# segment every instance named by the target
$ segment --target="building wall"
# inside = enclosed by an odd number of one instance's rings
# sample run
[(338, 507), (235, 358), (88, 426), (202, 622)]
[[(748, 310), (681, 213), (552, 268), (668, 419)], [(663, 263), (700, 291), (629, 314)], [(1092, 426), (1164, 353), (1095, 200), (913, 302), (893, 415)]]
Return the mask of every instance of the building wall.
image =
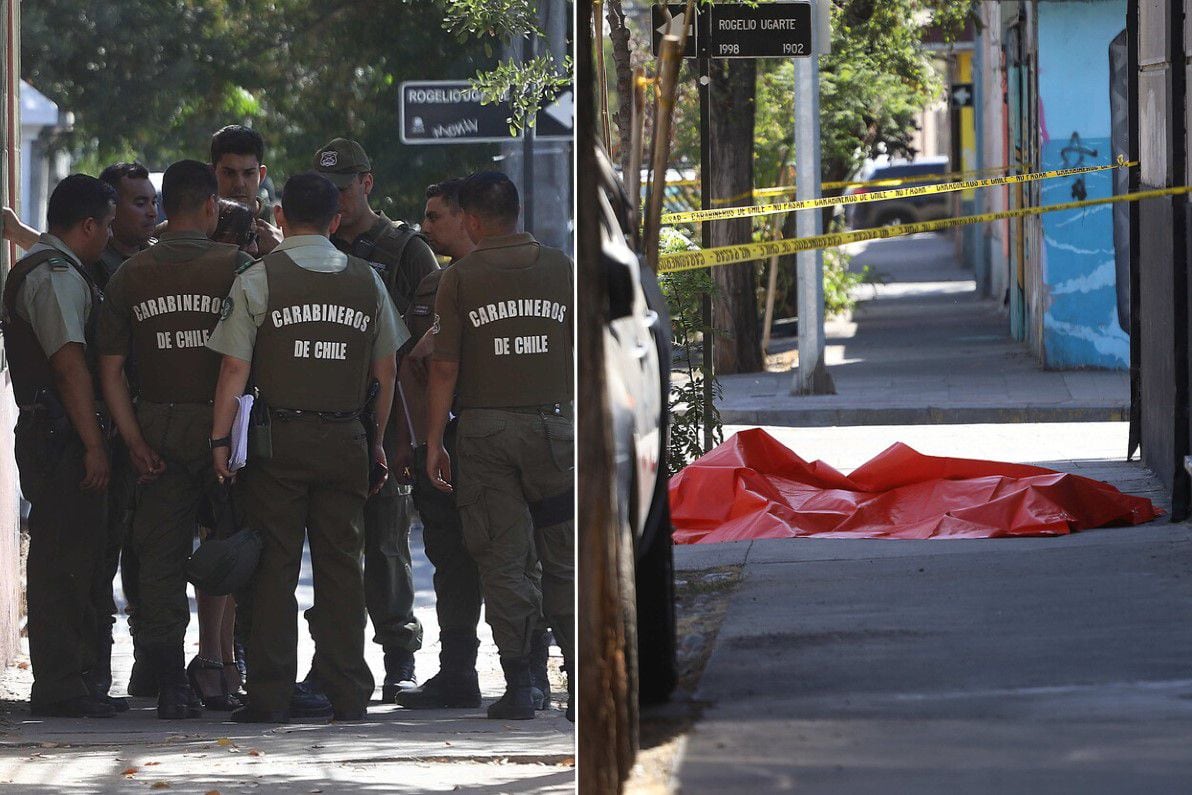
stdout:
[[(1038, 6), (1038, 59), (1039, 131), (1043, 171), (1111, 163), (1108, 44), (1125, 28), (1126, 0), (1097, 0), (1093, 2), (1040, 2)], [(1049, 213), (1042, 216), (1042, 306), (1044, 366), (1051, 368), (1096, 367), (1126, 370), (1129, 364), (1129, 338), (1121, 328), (1117, 314), (1115, 265), (1110, 204), (1097, 207)], [(1042, 204), (1050, 204), (1112, 196), (1112, 172), (1106, 172), (1046, 181), (1039, 191)]]
[[(19, 622), (23, 612), (19, 544), (20, 539), (18, 481), (16, 472), (12, 429), (15, 425), (16, 411), (6, 358), (0, 349), (0, 665), (11, 663), (20, 651)], [(5, 100), (0, 107), (0, 196), (10, 207), (17, 194), (17, 173), (19, 161), (19, 110), (17, 101), (19, 66), (19, 4), (13, 0), (0, 0), (0, 96)], [(0, 267), (6, 275), (14, 250), (9, 245), (0, 245)]]
[[(981, 24), (976, 44), (977, 54), (975, 63), (974, 86), (976, 98), (978, 168), (989, 168), (1010, 165), (1006, 136), (1005, 79), (1002, 46), (1002, 4), (993, 0), (983, 0), (979, 9)], [(1009, 288), (1010, 272), (1009, 247), (1009, 220), (976, 225), (980, 236), (975, 262), (978, 289), (990, 298), (1005, 299)], [(977, 191), (976, 213), (1000, 212), (1008, 208), (1009, 188), (1001, 187)]]

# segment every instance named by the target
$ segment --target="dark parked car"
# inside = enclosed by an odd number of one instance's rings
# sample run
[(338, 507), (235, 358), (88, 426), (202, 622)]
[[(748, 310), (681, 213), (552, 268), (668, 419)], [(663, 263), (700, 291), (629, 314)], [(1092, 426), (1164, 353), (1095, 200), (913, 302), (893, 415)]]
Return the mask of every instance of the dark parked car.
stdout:
[[(853, 229), (860, 229), (936, 220), (948, 217), (952, 214), (954, 193), (940, 193), (929, 195), (848, 205), (845, 212), (848, 226)], [(845, 189), (845, 195), (859, 194), (936, 183), (939, 176), (948, 172), (949, 164), (947, 157), (931, 157), (910, 162), (900, 161), (884, 164), (869, 164), (859, 172), (855, 181), (910, 180), (889, 186), (878, 185)]]

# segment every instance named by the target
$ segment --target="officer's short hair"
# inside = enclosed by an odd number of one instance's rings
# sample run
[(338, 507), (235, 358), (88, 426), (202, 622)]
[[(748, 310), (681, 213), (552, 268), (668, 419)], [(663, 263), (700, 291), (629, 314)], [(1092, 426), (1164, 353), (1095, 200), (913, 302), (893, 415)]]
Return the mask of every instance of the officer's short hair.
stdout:
[(507, 175), (499, 172), (485, 171), (474, 173), (465, 179), (459, 189), (458, 200), (461, 209), (471, 214), (495, 221), (516, 222), (520, 212), (520, 202), (517, 188)]
[(253, 129), (237, 124), (233, 124), (223, 127), (212, 135), (210, 150), (211, 165), (218, 165), (220, 158), (225, 154), (248, 155), (254, 155), (260, 165), (264, 160), (264, 142), (262, 136)]
[(290, 224), (321, 229), (327, 228), (339, 210), (339, 189), (326, 177), (316, 172), (310, 171), (293, 176), (286, 183), (282, 192), (281, 205), (286, 221)]
[(47, 222), (50, 231), (68, 231), (84, 220), (90, 218), (102, 220), (112, 213), (117, 200), (117, 192), (111, 185), (89, 175), (78, 173), (68, 176), (58, 183), (50, 196), (47, 209)]
[(181, 160), (169, 166), (164, 173), (162, 180), (162, 203), (167, 216), (194, 212), (218, 192), (218, 184), (212, 167), (208, 164), (195, 160)]
[(149, 173), (146, 167), (136, 162), (118, 162), (105, 168), (99, 176), (100, 180), (110, 185), (118, 190), (122, 180), (126, 178), (136, 180), (149, 179)]
[(439, 197), (452, 213), (460, 212), (459, 191), (465, 180), (461, 178), (451, 178), (428, 186), (425, 193), (427, 199)]

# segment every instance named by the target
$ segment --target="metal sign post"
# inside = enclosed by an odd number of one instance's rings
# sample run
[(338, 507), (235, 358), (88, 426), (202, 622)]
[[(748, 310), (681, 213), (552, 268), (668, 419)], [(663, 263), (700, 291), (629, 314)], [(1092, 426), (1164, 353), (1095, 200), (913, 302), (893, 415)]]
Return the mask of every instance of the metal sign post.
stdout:
[[(821, 192), (821, 160), (818, 55), (829, 47), (826, 32), (826, 15), (829, 11), (828, 4), (820, 1), (814, 11), (818, 23), (815, 50), (810, 57), (795, 59), (795, 126), (796, 200), (818, 199)], [(822, 251), (814, 250), (796, 254), (798, 303), (798, 345), (799, 361), (792, 384), (792, 394), (834, 394), (835, 388), (824, 363), (824, 307)], [(817, 208), (798, 211), (796, 218), (796, 232), (799, 237), (809, 237), (822, 234), (822, 214)]]

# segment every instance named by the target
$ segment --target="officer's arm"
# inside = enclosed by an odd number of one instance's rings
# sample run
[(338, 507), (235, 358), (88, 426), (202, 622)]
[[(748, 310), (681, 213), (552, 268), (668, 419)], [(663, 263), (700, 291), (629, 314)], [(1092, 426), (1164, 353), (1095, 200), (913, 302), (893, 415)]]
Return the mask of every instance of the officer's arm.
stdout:
[(38, 242), (39, 234), (37, 230), (24, 224), (10, 207), (5, 206), (2, 211), (3, 221), (3, 239), (14, 243), (22, 249), (29, 250)]
[(93, 382), (85, 360), (83, 343), (67, 342), (48, 358), (55, 381), (55, 386), (69, 418), (85, 448), (85, 476), (80, 485), (85, 489), (101, 491), (107, 487), (110, 471), (103, 435), (97, 419)]
[(397, 370), (396, 359), (393, 353), (373, 360), (371, 364), (371, 376), (379, 382), (380, 386), (375, 403), (375, 411), (376, 431), (373, 437), (375, 441), (374, 447), (383, 449), (382, 444), (384, 432), (387, 426), (394, 402), (395, 382)]
[(105, 355), (100, 356), (99, 367), (102, 392), (110, 414), (129, 450), (131, 459), (142, 483), (152, 480), (164, 471), (165, 465), (160, 457), (145, 441), (136, 418), (124, 370), (126, 355)]
[(452, 479), (451, 464), (444, 446), (444, 434), (459, 372), (459, 362), (454, 360), (434, 359), (430, 362), (427, 398), (428, 430), (428, 443), (427, 474), (437, 489), (450, 492)]
[[(251, 362), (233, 356), (223, 355), (214, 398), (211, 438), (216, 439), (230, 436), (232, 425), (238, 405), (237, 398), (244, 393), (251, 368)], [(216, 473), (221, 477), (230, 479), (233, 475), (229, 467), (230, 447), (217, 447), (212, 450), (213, 463)]]

